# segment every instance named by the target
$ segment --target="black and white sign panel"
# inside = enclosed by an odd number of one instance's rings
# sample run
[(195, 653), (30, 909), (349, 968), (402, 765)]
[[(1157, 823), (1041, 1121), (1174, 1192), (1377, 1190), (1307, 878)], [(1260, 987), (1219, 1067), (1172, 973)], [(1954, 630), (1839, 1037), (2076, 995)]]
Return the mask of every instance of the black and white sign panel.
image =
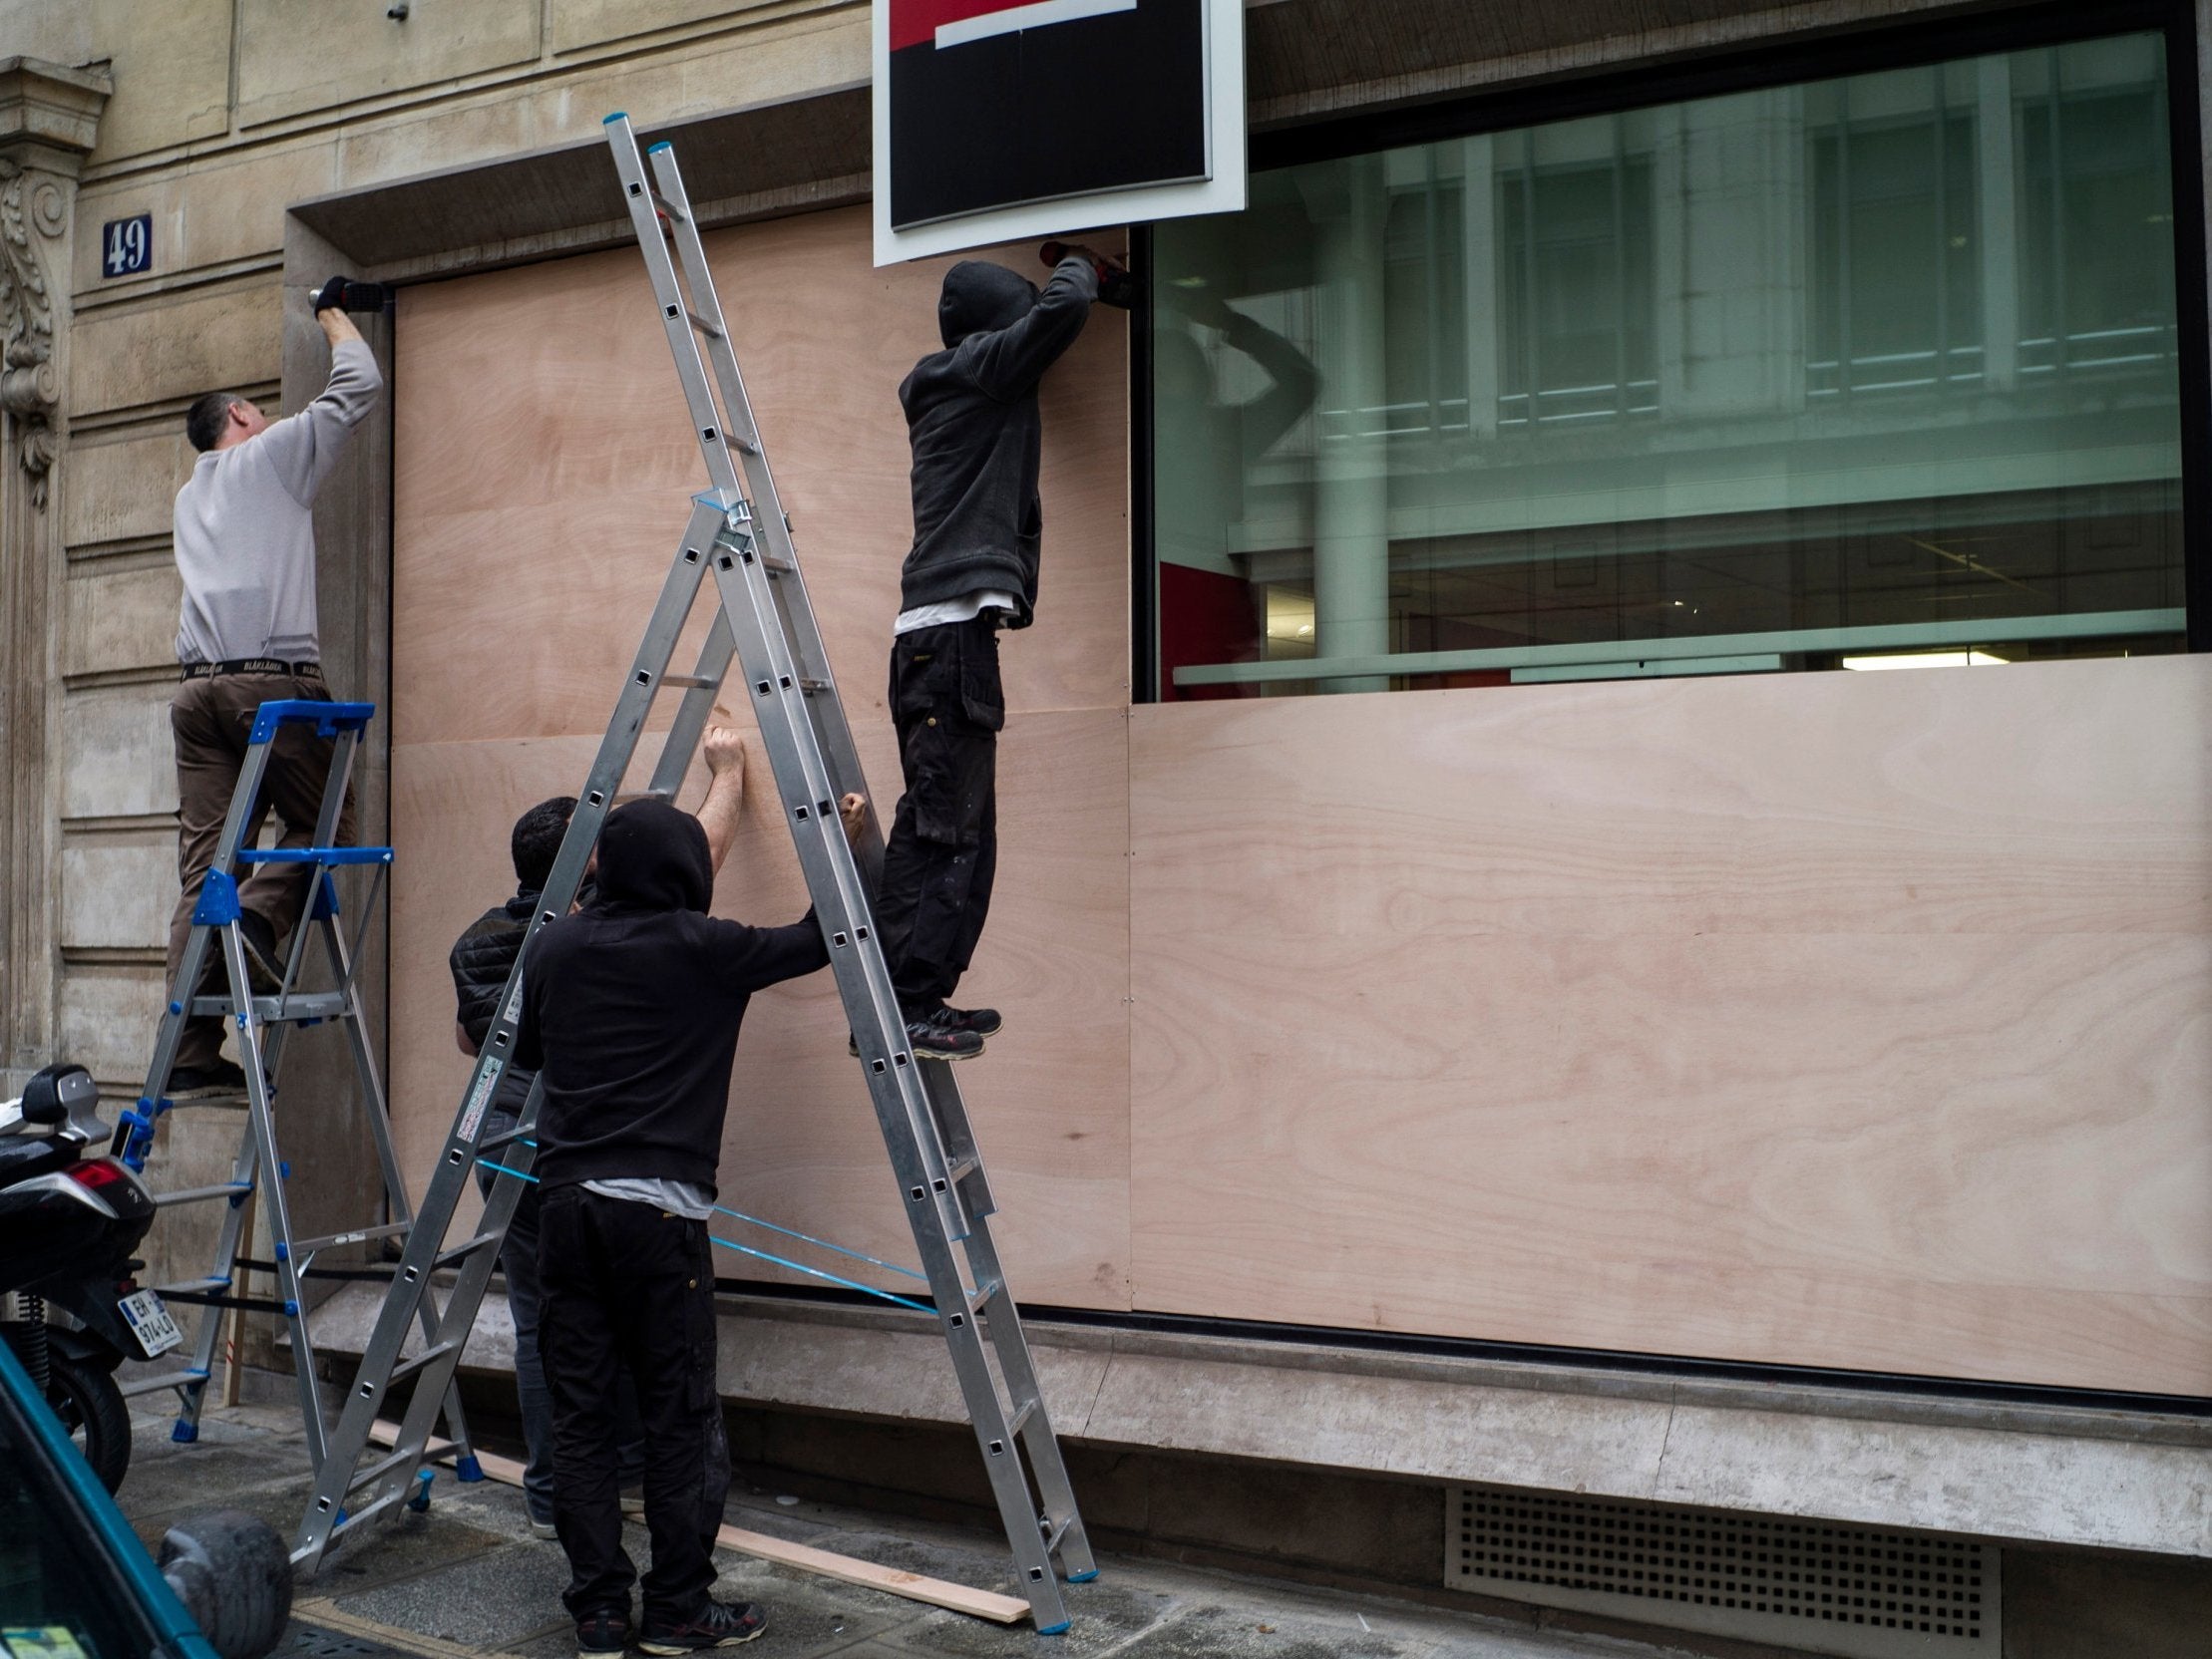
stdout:
[(1129, 221), (1234, 210), (1245, 205), (1245, 125), (1241, 0), (876, 0), (875, 172), (877, 263)]

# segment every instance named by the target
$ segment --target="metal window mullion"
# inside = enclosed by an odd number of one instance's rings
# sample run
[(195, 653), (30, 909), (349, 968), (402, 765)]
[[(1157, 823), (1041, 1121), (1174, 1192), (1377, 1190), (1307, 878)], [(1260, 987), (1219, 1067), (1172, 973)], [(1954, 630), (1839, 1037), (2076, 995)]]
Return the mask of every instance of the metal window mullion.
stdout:
[(1536, 240), (1537, 236), (1535, 143), (1533, 133), (1524, 144), (1522, 166), (1523, 180), (1523, 309), (1525, 381), (1525, 420), (1530, 434), (1537, 430), (1540, 395), (1541, 357), (1537, 338), (1540, 330)]
[(1852, 236), (1850, 81), (1839, 83), (1836, 137), (1837, 221), (1836, 226), (1837, 286), (1837, 394), (1847, 398), (1852, 388), (1852, 287), (1851, 272)]
[(1613, 117), (1611, 167), (1614, 273), (1615, 280), (1614, 323), (1616, 418), (1626, 420), (1628, 409), (1627, 333), (1629, 324), (1625, 204), (1626, 182), (1621, 116)]
[(1948, 386), (1951, 379), (1951, 344), (1948, 301), (1949, 267), (1948, 117), (1946, 66), (1940, 64), (1931, 67), (1934, 89), (1934, 129), (1935, 225), (1934, 240), (1936, 382), (1939, 391)]
[(1438, 382), (1442, 327), (1439, 216), (1435, 146), (1424, 148), (1425, 174), (1423, 198), (1425, 243), (1423, 264), (1426, 325), (1425, 376), (1431, 444), (1439, 443), (1443, 424)]
[(2053, 374), (2065, 375), (2069, 359), (2067, 335), (2067, 289), (2064, 262), (2063, 219), (2064, 194), (2060, 85), (2061, 66), (2059, 48), (2048, 48), (2049, 75), (2046, 95), (2049, 222), (2047, 240), (2051, 265), (2049, 290), (2052, 312), (2049, 326)]

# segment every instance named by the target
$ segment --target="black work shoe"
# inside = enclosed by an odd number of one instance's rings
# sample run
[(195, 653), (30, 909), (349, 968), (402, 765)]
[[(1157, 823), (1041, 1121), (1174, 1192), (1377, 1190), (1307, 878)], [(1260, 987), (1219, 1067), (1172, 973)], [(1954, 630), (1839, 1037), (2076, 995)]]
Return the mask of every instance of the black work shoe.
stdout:
[(267, 920), (254, 912), (241, 911), (237, 924), (246, 960), (250, 993), (257, 996), (277, 996), (282, 990), (283, 958), (279, 952), (272, 926)]
[(954, 1011), (941, 1005), (930, 1012), (908, 1021), (905, 1030), (912, 1050), (919, 1057), (949, 1061), (956, 1061), (980, 1055), (984, 1046), (983, 1038), (959, 1025)]
[(968, 1031), (981, 1038), (987, 1038), (998, 1033), (1002, 1026), (1002, 1019), (999, 1011), (991, 1008), (962, 1009), (948, 1008), (957, 1029)]
[(245, 1094), (245, 1077), (241, 1068), (233, 1062), (217, 1058), (208, 1068), (181, 1067), (173, 1068), (165, 1095), (173, 1101)]
[(647, 1655), (674, 1656), (743, 1644), (758, 1638), (765, 1629), (765, 1612), (755, 1603), (730, 1604), (709, 1600), (701, 1612), (676, 1626), (662, 1627), (648, 1622), (638, 1640), (639, 1651)]
[(608, 1611), (588, 1615), (576, 1622), (576, 1648), (578, 1659), (594, 1659), (598, 1656), (624, 1653), (629, 1645), (631, 1626), (627, 1611)]

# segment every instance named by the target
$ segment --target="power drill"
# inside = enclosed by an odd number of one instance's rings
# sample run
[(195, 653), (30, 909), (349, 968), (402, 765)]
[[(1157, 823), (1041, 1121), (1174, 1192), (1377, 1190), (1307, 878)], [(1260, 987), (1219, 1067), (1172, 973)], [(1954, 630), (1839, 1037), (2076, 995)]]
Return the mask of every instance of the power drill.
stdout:
[(336, 308), (349, 312), (382, 312), (390, 302), (392, 290), (383, 284), (365, 282), (341, 275), (331, 277), (314, 297), (311, 309), (317, 313), (327, 309)]
[(1098, 278), (1098, 298), (1100, 302), (1125, 310), (1131, 309), (1136, 301), (1138, 285), (1136, 277), (1123, 264), (1084, 245), (1054, 240), (1045, 242), (1040, 249), (1040, 259), (1048, 266), (1055, 266), (1071, 254), (1087, 258)]

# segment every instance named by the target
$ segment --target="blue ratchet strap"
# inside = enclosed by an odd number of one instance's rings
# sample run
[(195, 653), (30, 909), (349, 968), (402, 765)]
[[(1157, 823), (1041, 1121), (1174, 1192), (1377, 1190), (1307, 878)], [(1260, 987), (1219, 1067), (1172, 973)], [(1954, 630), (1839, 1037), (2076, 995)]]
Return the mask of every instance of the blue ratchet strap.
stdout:
[(901, 1266), (843, 1246), (717, 1204), (714, 1211), (750, 1224), (827, 1249), (850, 1258), (866, 1262), (926, 1283), (926, 1275), (921, 1271)]
[[(937, 1313), (933, 1307), (845, 1277), (799, 1263), (709, 1234), (710, 1241), (727, 1249), (753, 1257), (933, 1316)], [(540, 1177), (481, 1157), (476, 1161), (481, 1166), (534, 1183), (538, 1182)], [(730, 1214), (737, 1213), (714, 1206), (720, 1212)], [(908, 1269), (894, 1268), (895, 1272), (913, 1272)], [(856, 1255), (860, 1253), (840, 1250), (843, 1254)], [(753, 1219), (740, 1214), (739, 1219)], [(793, 1234), (804, 1239), (808, 1235)], [(832, 1250), (842, 1248), (831, 1244)], [(873, 1257), (861, 1257), (873, 1261)]]
[(751, 1256), (932, 1316), (936, 1316), (936, 1308), (819, 1269), (811, 1267), (710, 1234), (711, 1242), (733, 1251)]

